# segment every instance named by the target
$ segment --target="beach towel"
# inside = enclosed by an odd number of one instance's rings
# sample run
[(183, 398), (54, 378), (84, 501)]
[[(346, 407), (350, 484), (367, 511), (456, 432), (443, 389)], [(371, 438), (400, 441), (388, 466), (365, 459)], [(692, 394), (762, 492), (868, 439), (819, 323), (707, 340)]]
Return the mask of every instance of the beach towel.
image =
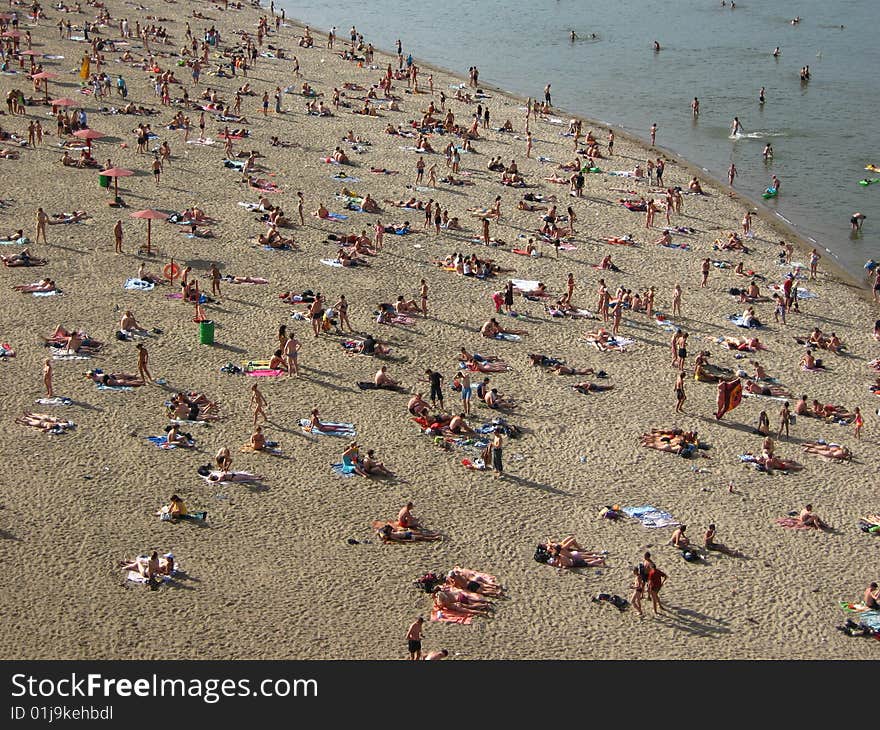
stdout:
[(320, 259), (320, 262), (325, 265), (332, 267), (343, 268), (343, 264), (339, 260), (333, 259)]
[(72, 404), (72, 400), (70, 398), (62, 397), (54, 397), (50, 398), (40, 398), (35, 401), (38, 404), (52, 406), (67, 406)]
[(269, 369), (267, 368), (263, 369), (257, 368), (259, 369), (248, 370), (245, 374), (252, 377), (277, 377), (286, 374), (285, 370)]
[(51, 355), (54, 360), (85, 360), (90, 359), (91, 356), (74, 353), (62, 352)]
[(377, 385), (373, 382), (369, 381), (359, 381), (355, 384), (362, 390), (390, 390), (400, 392), (404, 391), (402, 387), (398, 385), (394, 386), (384, 385)]
[(340, 222), (348, 219), (348, 216), (341, 214), (333, 212), (329, 212), (326, 217), (326, 219), (332, 220)]
[(360, 178), (352, 177), (344, 173), (338, 173), (331, 176), (330, 175), (331, 179), (342, 182), (348, 182), (353, 183), (360, 182)]
[(318, 435), (352, 437), (357, 435), (354, 425), (350, 423), (321, 421), (322, 425), (325, 429), (332, 429), (330, 430), (320, 431), (311, 429), (309, 419), (300, 419), (299, 423), (302, 431), (309, 434)]
[(351, 477), (355, 476), (354, 469), (354, 465), (347, 465), (343, 463), (331, 463), (330, 466), (332, 471), (337, 474), (344, 477)]
[(472, 624), (473, 616), (454, 609), (434, 607), (431, 612), (431, 621), (438, 622), (442, 622), (466, 625)]
[(30, 239), (25, 236), (20, 238), (10, 239), (0, 239), (0, 245), (25, 245), (31, 243)]
[(96, 383), (96, 389), (100, 390), (121, 391), (132, 391), (134, 387), (130, 386), (115, 386), (107, 385), (100, 383)]
[(686, 250), (690, 249), (687, 242), (670, 242), (668, 243), (660, 243), (661, 246), (672, 249)]
[(774, 523), (782, 527), (793, 529), (815, 529), (806, 525), (797, 517), (781, 517), (775, 519)]
[(30, 292), (35, 297), (47, 297), (59, 295), (63, 295), (63, 292), (57, 289), (52, 291), (46, 292)]
[(10, 358), (15, 357), (15, 352), (12, 348), (8, 343), (0, 344), (0, 358)]
[(764, 326), (759, 323), (755, 323), (754, 321), (748, 321), (742, 315), (732, 314), (727, 317), (727, 319), (737, 326), (743, 328), (761, 328)]
[(532, 280), (512, 279), (511, 281), (515, 289), (519, 290), (522, 292), (532, 292), (538, 290), (541, 282), (536, 280)]
[(160, 448), (167, 449), (172, 449), (177, 448), (177, 444), (168, 443), (166, 435), (160, 436), (152, 436), (145, 438), (156, 446)]
[(515, 334), (505, 333), (496, 333), (493, 339), (508, 341), (517, 342), (521, 340), (521, 336)]
[(624, 507), (623, 512), (641, 522), (643, 526), (650, 528), (662, 528), (676, 526), (680, 524), (671, 514), (658, 509), (650, 505), (635, 507)]
[(741, 381), (738, 379), (731, 381), (722, 381), (718, 383), (717, 404), (717, 409), (715, 415), (716, 419), (720, 420), (724, 414), (736, 408), (742, 401), (743, 394)]
[(127, 290), (140, 291), (150, 291), (155, 288), (155, 284), (152, 282), (135, 278), (128, 278), (122, 287)]

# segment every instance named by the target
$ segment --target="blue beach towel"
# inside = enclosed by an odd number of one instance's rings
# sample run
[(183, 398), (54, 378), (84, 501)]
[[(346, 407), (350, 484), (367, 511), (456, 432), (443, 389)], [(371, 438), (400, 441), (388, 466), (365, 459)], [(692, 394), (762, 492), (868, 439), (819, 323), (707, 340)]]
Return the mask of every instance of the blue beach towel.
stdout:
[(155, 288), (155, 284), (152, 282), (135, 278), (128, 278), (122, 287), (127, 290), (138, 291), (150, 291)]
[(349, 423), (321, 421), (325, 427), (332, 427), (336, 430), (328, 431), (314, 431), (309, 428), (310, 419), (301, 419), (299, 422), (301, 428), (305, 433), (309, 433), (315, 435), (353, 437), (357, 435), (354, 424)]
[(354, 467), (350, 465), (346, 465), (342, 463), (334, 463), (330, 465), (333, 472), (341, 476), (346, 477), (350, 477), (355, 476)]
[(649, 505), (637, 507), (626, 507), (622, 510), (629, 516), (639, 520), (645, 527), (654, 528), (658, 528), (676, 526), (680, 524), (672, 515)]

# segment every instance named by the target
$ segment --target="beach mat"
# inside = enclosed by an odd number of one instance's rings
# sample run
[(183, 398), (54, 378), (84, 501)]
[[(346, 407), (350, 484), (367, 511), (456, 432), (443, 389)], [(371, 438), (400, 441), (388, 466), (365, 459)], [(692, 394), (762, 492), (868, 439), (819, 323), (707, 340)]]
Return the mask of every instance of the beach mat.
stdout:
[(660, 510), (650, 505), (635, 507), (624, 507), (623, 512), (641, 522), (643, 526), (651, 528), (662, 528), (676, 526), (680, 524), (670, 513)]

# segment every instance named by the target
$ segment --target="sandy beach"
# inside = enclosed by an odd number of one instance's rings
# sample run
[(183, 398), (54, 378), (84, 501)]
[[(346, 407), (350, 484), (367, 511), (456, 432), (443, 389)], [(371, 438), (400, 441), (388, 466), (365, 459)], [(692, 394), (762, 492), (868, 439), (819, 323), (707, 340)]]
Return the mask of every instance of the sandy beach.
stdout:
[[(118, 180), (123, 208), (98, 184), (98, 169), (62, 167), (55, 121), (45, 104), (28, 105), (24, 114), (0, 118), (3, 130), (26, 138), (29, 121), (40, 119), (46, 137), (35, 149), (6, 140), (19, 159), (0, 159), (6, 181), (0, 236), (21, 229), (35, 240), (35, 210), (49, 215), (84, 209), (90, 218), (76, 223), (47, 226), (48, 242), (27, 244), (47, 266), (0, 269), (0, 342), (10, 344), (16, 356), (0, 361), (0, 390), (5, 394), (0, 480), (0, 611), (10, 629), (0, 639), (2, 659), (404, 659), (406, 626), (419, 614), (429, 618), (432, 598), (412, 583), (427, 571), (447, 571), (457, 565), (492, 574), (507, 588), (492, 617), (467, 625), (425, 621), (427, 650), (447, 648), (454, 659), (867, 659), (877, 655), (875, 642), (845, 636), (834, 628), (847, 618), (839, 602), (859, 600), (876, 577), (878, 537), (861, 532), (856, 523), (879, 510), (871, 467), (879, 455), (871, 362), (878, 354), (871, 295), (819, 261), (817, 281), (798, 281), (815, 296), (775, 323), (772, 301), (751, 305), (766, 327), (742, 330), (727, 319), (749, 307), (728, 293), (751, 280), (733, 273), (739, 261), (764, 278), (755, 279), (763, 295), (793, 266), (779, 264), (779, 239), (800, 244), (756, 215), (748, 252), (713, 250), (715, 241), (737, 231), (748, 203), (714, 180), (702, 180), (706, 196), (688, 195), (670, 224), (686, 250), (653, 244), (667, 224), (663, 210), (646, 230), (644, 213), (628, 211), (619, 199), (664, 198), (661, 187), (687, 188), (694, 171), (668, 157), (662, 187), (606, 172), (630, 170), (664, 154), (619, 135), (608, 160), (606, 128), (592, 128), (604, 157), (595, 160), (603, 172), (585, 175), (583, 198), (569, 197), (567, 184), (551, 184), (559, 164), (573, 159), (568, 115), (554, 113), (531, 121), (532, 158), (526, 158), (525, 102), (493, 89), (472, 103), (454, 100), (456, 86), (468, 80), (424, 66), (412, 94), (406, 80), (393, 80), (400, 112), (379, 104), (378, 117), (357, 115), (366, 92), (398, 58), (376, 50), (372, 65), (340, 58), (349, 27), (342, 18), (335, 48), (327, 49), (326, 30), (314, 31), (315, 48), (298, 47), (303, 27), (288, 18), (277, 33), (272, 28), (246, 78), (212, 75), (246, 32), (255, 43), (262, 9), (184, 1), (135, 3), (105, 0), (111, 19), (89, 37), (118, 41), (99, 68), (111, 76), (111, 95), (81, 94), (80, 60), (91, 44), (59, 37), (58, 21), (71, 22), (77, 37), (85, 20), (95, 23), (100, 8), (84, 5), (81, 14), (47, 7), (37, 22), (19, 5), (19, 30), (31, 32), (34, 57), (52, 77), (48, 96), (74, 98), (104, 137), (93, 142), (93, 157), (135, 174)], [(410, 393), (428, 393), (426, 367), (445, 375), (444, 394), (449, 412), (459, 413), (459, 395), (450, 389), (461, 349), (500, 357), (512, 367), (490, 381), (517, 405), (500, 414), (474, 400), (469, 424), (476, 428), (501, 415), (523, 433), (504, 442), (505, 478), (467, 468), (460, 461), (480, 454), (453, 446), (442, 449), (406, 412)], [(781, 401), (750, 396), (720, 420), (715, 419), (717, 386), (693, 380), (693, 361), (700, 349), (711, 352), (711, 364), (752, 373), (754, 358), (796, 398), (861, 409), (866, 427), (857, 441), (853, 427), (799, 416), (775, 453), (803, 464), (803, 471), (758, 471), (740, 455), (761, 452), (758, 413), (767, 412), (775, 437)], [(675, 413), (669, 325), (661, 326), (643, 312), (624, 310), (619, 335), (634, 340), (624, 352), (602, 352), (581, 338), (602, 320), (550, 317), (544, 303), (517, 296), (513, 307), (519, 317), (495, 313), (492, 297), (510, 278), (543, 282), (555, 296), (565, 293), (568, 272), (576, 281), (573, 303), (596, 313), (598, 279), (611, 293), (656, 287), (655, 308), (688, 333), (684, 413)], [(472, 151), (461, 154), (461, 175), (471, 185), (415, 188), (417, 140), (384, 132), (418, 118), (442, 90), (457, 123), (469, 128), (477, 103), (490, 110), (490, 128), (510, 120), (513, 132), (480, 129)], [(178, 283), (125, 291), (123, 283), (145, 268), (157, 275), (173, 258), (210, 293), (209, 267), (216, 262), (223, 274), (268, 279), (268, 285), (222, 283), (222, 295), (203, 305), (216, 326), (215, 345), (201, 345), (193, 305), (165, 296), (181, 289)], [(260, 193), (223, 165), (225, 126), (251, 131), (233, 152), (259, 151), (257, 175), (280, 189), (266, 196), (296, 223), (280, 233), (294, 237), (298, 250), (270, 250), (254, 242), (267, 229), (259, 214), (238, 204), (259, 202)], [(308, 306), (281, 302), (280, 292), (322, 292), (330, 305), (343, 293), (350, 303), (349, 316), (358, 337), (369, 333), (393, 349), (383, 360), (349, 354), (341, 344), (354, 336), (312, 333), (308, 320), (291, 317)], [(741, 551), (742, 558), (713, 553), (697, 564), (666, 543), (674, 529), (645, 527), (633, 517), (614, 521), (599, 517), (602, 507), (651, 505), (683, 522), (699, 544), (708, 523), (716, 523), (719, 542)], [(323, 419), (355, 424), (361, 450), (374, 449), (395, 478), (343, 477), (332, 470), (349, 440), (304, 433), (297, 423), (317, 407)], [(164, 404), (177, 391), (200, 391), (219, 404), (222, 418), (204, 425), (180, 426), (193, 435), (196, 448), (162, 449), (147, 440), (169, 424)], [(517, 208), (524, 194), (556, 195), (560, 214), (571, 204), (577, 216), (571, 248), (557, 259), (553, 245), (537, 242), (544, 256), (533, 258), (512, 253), (536, 238), (545, 212)], [(590, 600), (600, 592), (630, 598), (631, 569), (648, 549), (669, 579), (662, 590), (665, 614), (655, 618), (645, 597), (645, 617)], [(57, 325), (78, 329), (105, 343), (91, 359), (54, 360), (55, 394), (72, 400), (61, 406), (41, 406), (44, 342)], [(84, 372), (101, 367), (105, 372), (138, 372), (135, 344), (114, 335), (124, 310), (131, 310), (148, 334), (149, 368), (164, 383), (100, 391)], [(268, 360), (276, 348), (279, 324), (302, 340), (299, 378), (252, 377), (220, 371), (227, 363)], [(162, 104), (144, 67), (147, 53), (136, 35), (120, 46), (119, 20), (167, 28), (169, 43), (149, 39), (150, 53), (162, 71), (173, 69), (172, 100), (188, 92), (191, 104)], [(184, 131), (165, 128), (179, 110), (192, 120), (189, 142), (199, 139), (197, 102), (205, 89), (232, 106), (236, 91), (246, 81), (256, 94), (242, 97), (243, 122), (223, 122), (206, 112), (205, 136), (214, 144), (184, 143)], [(377, 219), (389, 225), (411, 222), (409, 235), (387, 234), (368, 266), (330, 267), (339, 247), (327, 237), (365, 231), (372, 240)], [(607, 551), (606, 566), (567, 571), (538, 563), (532, 558), (539, 542), (574, 534), (585, 549)], [(118, 561), (154, 550), (172, 551), (184, 573), (156, 591), (126, 581)], [(399, 546), (382, 544), (371, 526), (414, 501), (416, 514), (443, 540)], [(196, 205), (214, 220), (209, 238), (188, 238), (189, 226), (151, 222), (153, 254), (137, 250), (146, 241), (146, 221), (131, 219), (133, 211), (155, 208), (168, 214)], [(679, 426), (709, 446), (692, 459), (640, 446), (639, 437), (654, 428)], [(269, 402), (265, 435), (280, 444), (282, 457), (237, 451), (251, 436), (250, 387), (256, 382)], [(222, 445), (233, 451), (233, 468), (265, 476), (260, 485), (206, 483), (197, 472)], [(418, 297), (421, 278), (429, 284), (428, 314), (408, 326), (375, 322), (379, 303)], [(818, 351), (829, 370), (809, 373), (798, 366), (805, 348), (794, 340), (816, 328), (837, 334), (844, 354)], [(180, 63), (187, 23), (198, 40), (210, 26), (220, 30), (198, 84)], [(481, 281), (433, 263), (456, 251), (491, 259), (506, 271)], [(393, 208), (386, 200), (434, 199), (464, 230), (423, 230), (424, 211)], [(145, 122), (172, 149), (157, 186), (150, 155), (137, 153), (136, 125)], [(174, 492), (191, 510), (207, 510), (205, 524), (162, 522), (155, 514)], [(77, 423), (64, 435), (48, 435), (15, 422), (26, 411), (51, 414)], [(784, 529), (776, 521), (810, 502), (833, 531)], [(529, 364), (528, 352), (563, 359), (568, 366), (604, 370), (608, 377), (557, 375)], [(308, 100), (298, 93), (282, 93), (280, 114), (274, 112), (274, 90), (310, 84), (334, 115), (323, 118), (305, 113)], [(486, 249), (480, 221), (467, 208), (489, 208), (501, 196), (501, 219), (489, 231), (505, 244)], [(824, 439), (851, 448), (852, 458), (839, 464), (804, 452), (803, 443)], [(3, 92), (19, 89), (36, 100), (26, 58), (0, 77)], [(479, 334), (487, 318), (526, 332), (520, 342), (490, 341)], [(500, 185), (501, 174), (486, 168), (499, 155), (505, 164), (514, 158), (528, 188)], [(157, 110), (152, 116), (100, 113), (126, 103), (115, 91), (120, 72), (128, 87), (128, 101)], [(726, 350), (717, 338), (757, 335), (768, 349), (754, 354)], [(378, 215), (346, 209), (342, 189), (370, 195), (383, 209)], [(449, 174), (442, 150), (455, 136), (432, 134), (425, 164)], [(404, 392), (358, 389), (357, 381), (371, 381), (382, 363)], [(49, 276), (64, 294), (38, 298), (12, 289)], [(587, 395), (569, 387), (584, 379), (613, 389)], [(671, 318), (672, 286), (681, 282), (683, 315)], [(346, 220), (320, 220), (310, 214), (322, 204)], [(122, 255), (114, 254), (113, 224), (125, 229)], [(707, 287), (699, 287), (706, 256), (725, 266), (711, 266)], [(322, 162), (340, 146), (350, 166)], [(305, 225), (296, 218), (298, 190), (305, 198)], [(607, 239), (631, 235), (638, 245), (609, 245)], [(609, 253), (619, 272), (594, 268)], [(792, 261), (805, 265), (810, 251), (796, 248)], [(333, 107), (333, 88), (344, 90), (343, 106)], [(0, 245), (0, 255), (15, 255), (21, 245)], [(268, 91), (270, 112), (264, 117), (260, 97)], [(349, 131), (369, 144), (342, 141)], [(344, 182), (332, 177), (342, 171), (357, 180)]]

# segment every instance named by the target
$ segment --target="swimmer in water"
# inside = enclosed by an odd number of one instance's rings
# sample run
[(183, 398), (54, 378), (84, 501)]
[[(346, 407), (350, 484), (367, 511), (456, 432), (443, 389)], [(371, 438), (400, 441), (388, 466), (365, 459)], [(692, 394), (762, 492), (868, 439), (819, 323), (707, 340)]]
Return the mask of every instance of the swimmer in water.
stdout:
[(655, 52), (661, 51), (661, 47), (658, 41), (655, 40), (653, 43), (653, 48)]
[(762, 86), (759, 92), (759, 102), (760, 104), (764, 104), (766, 100), (765, 97), (765, 87)]
[(777, 58), (780, 56), (781, 52), (779, 47), (777, 46), (772, 53), (773, 57)]
[(574, 30), (571, 30), (570, 33), (570, 39), (572, 42), (578, 39), (578, 37)]
[(763, 160), (766, 162), (773, 158), (773, 150), (771, 145), (768, 141), (765, 146), (762, 153)]
[(738, 133), (741, 134), (743, 130), (743, 128), (738, 118), (739, 117), (735, 117), (731, 125), (731, 136), (736, 136)]

